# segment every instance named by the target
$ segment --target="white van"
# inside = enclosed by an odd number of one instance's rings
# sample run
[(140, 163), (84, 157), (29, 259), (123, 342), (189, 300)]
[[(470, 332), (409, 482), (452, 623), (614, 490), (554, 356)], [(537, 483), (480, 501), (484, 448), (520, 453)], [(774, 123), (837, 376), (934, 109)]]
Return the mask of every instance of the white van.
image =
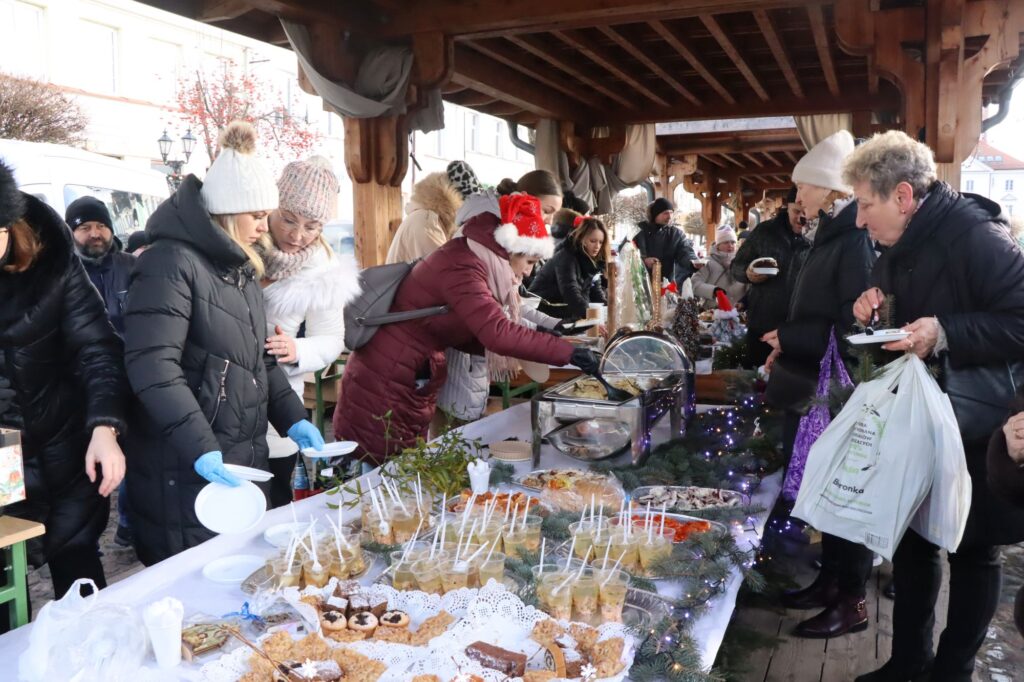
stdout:
[(81, 196), (90, 195), (99, 198), (107, 205), (114, 223), (115, 234), (123, 240), (133, 232), (144, 228), (149, 216), (161, 202), (170, 195), (165, 174), (155, 170), (140, 168), (110, 157), (62, 145), (0, 139), (0, 159), (14, 171), (15, 179), (21, 190), (46, 202), (63, 217), (67, 206)]

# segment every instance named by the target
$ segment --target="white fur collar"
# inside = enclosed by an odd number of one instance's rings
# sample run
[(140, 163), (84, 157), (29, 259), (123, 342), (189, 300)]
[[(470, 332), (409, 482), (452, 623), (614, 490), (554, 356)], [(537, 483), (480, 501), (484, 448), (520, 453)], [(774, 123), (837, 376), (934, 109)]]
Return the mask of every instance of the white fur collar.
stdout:
[(351, 255), (335, 255), (331, 258), (322, 250), (319, 255), (310, 260), (300, 272), (288, 278), (274, 282), (263, 290), (268, 311), (273, 317), (299, 315), (304, 316), (309, 310), (337, 310), (340, 314), (341, 308), (360, 294), (359, 267)]

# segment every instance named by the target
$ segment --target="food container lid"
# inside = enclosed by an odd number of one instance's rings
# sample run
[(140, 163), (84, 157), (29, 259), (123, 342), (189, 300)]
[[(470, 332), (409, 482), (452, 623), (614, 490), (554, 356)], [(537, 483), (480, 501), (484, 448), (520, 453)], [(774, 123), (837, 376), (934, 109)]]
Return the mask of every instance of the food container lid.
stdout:
[(606, 375), (624, 374), (629, 375), (652, 372), (666, 373), (691, 370), (692, 365), (680, 343), (671, 334), (645, 331), (624, 334), (612, 340), (604, 352), (600, 365), (601, 372)]

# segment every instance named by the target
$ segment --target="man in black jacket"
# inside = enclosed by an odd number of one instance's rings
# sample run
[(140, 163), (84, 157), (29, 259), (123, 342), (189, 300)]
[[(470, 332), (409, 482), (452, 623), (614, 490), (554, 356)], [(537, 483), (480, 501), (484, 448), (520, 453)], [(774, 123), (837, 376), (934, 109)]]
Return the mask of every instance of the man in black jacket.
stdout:
[[(765, 333), (775, 329), (786, 320), (796, 280), (811, 244), (803, 235), (802, 212), (795, 200), (795, 189), (787, 199), (787, 203), (774, 218), (757, 226), (740, 248), (732, 263), (732, 275), (737, 281), (751, 284), (747, 297), (748, 350), (747, 365), (755, 369), (764, 363), (771, 351), (770, 346), (760, 340)], [(773, 258), (779, 270), (779, 275), (767, 275), (754, 273), (750, 263), (760, 258)]]
[(118, 334), (123, 337), (124, 333), (123, 308), (127, 292), (130, 273), (135, 263), (135, 257), (123, 252), (119, 241), (114, 235), (110, 213), (103, 202), (93, 196), (83, 196), (67, 206), (65, 219), (72, 231), (78, 254), (90, 279), (99, 292), (103, 300), (110, 320)]
[(692, 243), (676, 225), (672, 224), (674, 206), (667, 198), (658, 198), (648, 206), (648, 220), (639, 223), (640, 231), (634, 240), (649, 271), (656, 260), (662, 264), (662, 277), (674, 282), (680, 288), (699, 268), (695, 261), (697, 257)]

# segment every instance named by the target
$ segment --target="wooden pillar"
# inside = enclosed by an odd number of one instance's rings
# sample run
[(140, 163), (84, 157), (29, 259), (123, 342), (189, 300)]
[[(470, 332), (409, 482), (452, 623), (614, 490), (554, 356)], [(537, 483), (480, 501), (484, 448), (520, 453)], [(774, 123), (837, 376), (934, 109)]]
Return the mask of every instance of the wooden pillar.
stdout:
[(393, 236), (402, 218), (401, 183), (406, 173), (408, 162), (408, 135), (404, 117), (383, 117), (372, 119), (345, 118), (345, 154), (346, 166), (354, 186), (354, 213), (356, 257), (363, 268), (384, 263)]

